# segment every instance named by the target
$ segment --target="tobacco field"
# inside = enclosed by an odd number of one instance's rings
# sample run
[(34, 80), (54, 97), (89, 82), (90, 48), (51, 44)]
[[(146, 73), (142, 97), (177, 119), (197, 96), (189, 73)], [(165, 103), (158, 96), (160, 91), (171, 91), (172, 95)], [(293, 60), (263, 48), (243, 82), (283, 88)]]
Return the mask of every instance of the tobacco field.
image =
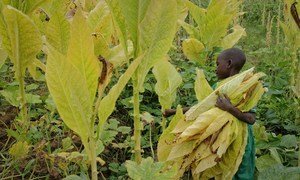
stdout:
[[(247, 138), (247, 124), (214, 106), (220, 92), (228, 95), (232, 103), (243, 112), (255, 109), (256, 123), (252, 125), (255, 141), (255, 179), (272, 180), (291, 179), (300, 180), (300, 1), (295, 0), (94, 0), (0, 0), (0, 179), (64, 179), (68, 180), (87, 179), (107, 179), (111, 180), (128, 179), (140, 180), (189, 179), (232, 179), (242, 160)], [(247, 60), (240, 74), (221, 82), (219, 87), (215, 91), (210, 87), (219, 81), (216, 75), (216, 60), (221, 51), (234, 47), (239, 48), (245, 52)], [(164, 116), (164, 111), (174, 109), (174, 115), (169, 117)], [(185, 114), (184, 107), (192, 107)]]

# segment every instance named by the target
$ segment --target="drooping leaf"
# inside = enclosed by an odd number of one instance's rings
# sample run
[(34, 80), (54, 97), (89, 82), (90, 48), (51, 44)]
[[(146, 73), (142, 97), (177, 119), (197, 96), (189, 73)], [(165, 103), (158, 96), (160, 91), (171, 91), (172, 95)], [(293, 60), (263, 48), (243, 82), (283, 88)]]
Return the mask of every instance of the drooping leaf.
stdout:
[(16, 73), (16, 77), (19, 78), (24, 77), (26, 68), (35, 58), (36, 54), (40, 51), (42, 47), (42, 43), (41, 36), (37, 28), (28, 16), (24, 14), (18, 10), (10, 6), (3, 9), (3, 16), (0, 17), (0, 33), (2, 37), (2, 44), (8, 55), (14, 65), (14, 70)]
[(167, 59), (162, 61), (161, 61), (156, 64), (153, 69), (153, 73), (157, 81), (156, 85), (155, 86), (155, 90), (159, 97), (159, 101), (163, 109), (167, 109), (171, 108), (172, 103), (175, 101), (176, 95), (176, 91), (182, 82), (182, 79), (180, 75), (176, 70), (174, 66)]
[(111, 114), (113, 111), (115, 107), (115, 104), (120, 94), (125, 86), (136, 70), (138, 66), (143, 58), (143, 56), (141, 56), (139, 57), (133, 61), (125, 72), (119, 79), (117, 83), (111, 88), (109, 92), (101, 101), (99, 107), (98, 116), (100, 120), (99, 124), (99, 128), (100, 130), (107, 119)]

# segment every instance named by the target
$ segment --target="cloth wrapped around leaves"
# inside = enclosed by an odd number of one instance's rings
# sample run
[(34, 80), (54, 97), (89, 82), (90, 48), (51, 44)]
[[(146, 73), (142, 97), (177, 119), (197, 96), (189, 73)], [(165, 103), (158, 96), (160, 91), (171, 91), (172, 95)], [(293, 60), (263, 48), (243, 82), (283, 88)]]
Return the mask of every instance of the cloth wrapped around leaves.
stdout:
[(197, 82), (204, 87), (198, 89), (197, 96), (201, 97), (199, 93), (208, 95), (185, 114), (182, 113), (182, 109), (178, 106), (176, 114), (171, 121), (168, 127), (160, 137), (158, 145), (158, 161), (166, 161), (171, 165), (178, 167), (178, 171), (177, 178), (183, 177), (184, 172), (191, 170), (194, 179), (207, 179), (211, 178), (220, 179), (232, 179), (240, 164), (244, 153), (248, 135), (247, 124), (239, 120), (227, 112), (215, 107), (215, 104), (218, 96), (224, 94), (228, 95), (232, 104), (238, 108), (243, 112), (247, 112), (255, 106), (265, 91), (260, 80), (264, 73), (254, 73), (254, 67), (241, 73), (221, 81), (216, 90), (212, 91), (204, 77), (199, 80), (204, 82)]

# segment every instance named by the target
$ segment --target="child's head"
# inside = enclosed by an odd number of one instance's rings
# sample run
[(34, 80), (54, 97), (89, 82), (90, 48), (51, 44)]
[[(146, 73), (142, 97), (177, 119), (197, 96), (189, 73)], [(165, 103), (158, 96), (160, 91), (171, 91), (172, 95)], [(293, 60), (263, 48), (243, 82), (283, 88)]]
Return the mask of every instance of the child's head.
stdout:
[(232, 76), (240, 72), (240, 71), (245, 63), (246, 59), (246, 57), (242, 50), (235, 48), (229, 48), (231, 49), (227, 49), (221, 52), (217, 59), (217, 67), (216, 72), (218, 79), (224, 79), (228, 77)]

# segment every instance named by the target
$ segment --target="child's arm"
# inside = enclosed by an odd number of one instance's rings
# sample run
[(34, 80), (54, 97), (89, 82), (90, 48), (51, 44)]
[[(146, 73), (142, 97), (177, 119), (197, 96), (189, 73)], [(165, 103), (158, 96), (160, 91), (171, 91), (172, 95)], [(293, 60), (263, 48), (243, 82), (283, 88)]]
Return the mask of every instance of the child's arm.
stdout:
[(245, 113), (240, 111), (239, 109), (232, 105), (227, 95), (226, 94), (224, 98), (223, 98), (219, 96), (216, 103), (216, 107), (217, 107), (221, 109), (230, 113), (238, 119), (249, 124), (254, 124), (256, 120), (255, 119), (255, 114), (253, 113), (245, 112)]
[[(168, 117), (172, 116), (172, 115), (176, 114), (176, 109), (167, 109), (163, 112), (163, 116), (167, 118)], [(181, 110), (183, 110), (183, 113), (187, 112), (190, 108), (191, 107), (185, 107)]]

